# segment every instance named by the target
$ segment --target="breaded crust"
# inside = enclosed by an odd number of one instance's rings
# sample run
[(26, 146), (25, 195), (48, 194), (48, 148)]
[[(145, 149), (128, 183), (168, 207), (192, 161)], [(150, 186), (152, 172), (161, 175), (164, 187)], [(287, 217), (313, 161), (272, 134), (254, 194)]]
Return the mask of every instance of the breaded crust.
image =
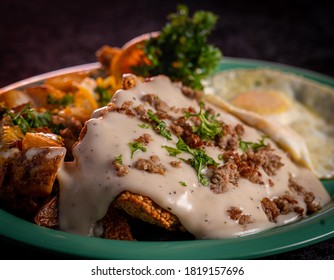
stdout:
[[(103, 232), (101, 236), (106, 239), (123, 240), (135, 240), (131, 232), (131, 229), (128, 220), (122, 212), (122, 210), (117, 209), (112, 206), (110, 206), (106, 214), (99, 222), (103, 227)], [(59, 212), (58, 204), (59, 200), (57, 195), (55, 195), (44, 204), (37, 213), (34, 218), (34, 222), (38, 225), (49, 228), (58, 229), (59, 227), (59, 221), (58, 210)]]
[(132, 193), (128, 191), (124, 191), (118, 196), (113, 203), (113, 206), (117, 208), (122, 209), (131, 216), (142, 220), (151, 224), (160, 226), (168, 230), (180, 230), (184, 231), (184, 228), (176, 216), (170, 212), (162, 208), (153, 201), (148, 197), (137, 194)]

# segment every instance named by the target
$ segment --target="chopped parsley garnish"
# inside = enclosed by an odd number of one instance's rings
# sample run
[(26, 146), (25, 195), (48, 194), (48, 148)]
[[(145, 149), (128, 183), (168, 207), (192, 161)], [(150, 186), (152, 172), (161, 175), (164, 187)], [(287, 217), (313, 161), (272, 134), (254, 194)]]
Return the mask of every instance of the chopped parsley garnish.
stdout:
[(168, 146), (162, 146), (163, 148), (167, 150), (170, 156), (174, 156), (175, 158), (178, 154), (182, 153), (182, 151), (178, 149)]
[(196, 11), (190, 18), (188, 8), (184, 5), (179, 5), (176, 13), (173, 13), (168, 16), (169, 22), (168, 21), (157, 37), (152, 37), (146, 41), (143, 47), (145, 54), (149, 61), (147, 64), (143, 63), (133, 68), (135, 74), (142, 76), (153, 76), (161, 74), (165, 74), (175, 81), (182, 81), (184, 85), (189, 86), (195, 89), (203, 89), (202, 80), (214, 73), (221, 59), (222, 55), (219, 49), (207, 43), (207, 39), (216, 24), (218, 18), (215, 14), (205, 11)]
[(178, 156), (176, 155), (183, 153), (181, 152), (186, 152), (194, 156), (190, 159), (189, 163), (186, 159), (180, 159), (187, 162), (195, 169), (198, 179), (201, 184), (205, 186), (208, 184), (208, 180), (202, 172), (204, 168), (205, 168), (209, 165), (211, 165), (218, 166), (219, 164), (212, 158), (206, 154), (204, 150), (191, 148), (184, 142), (182, 138), (179, 138), (178, 142), (176, 144), (176, 148), (175, 148), (168, 146), (161, 146), (164, 148), (168, 151), (171, 156)]
[(204, 168), (205, 168), (209, 165), (219, 166), (217, 165), (219, 165), (216, 161), (206, 154), (204, 150), (198, 149), (193, 149), (188, 146), (180, 137), (176, 145), (177, 149), (178, 149), (182, 151), (190, 153), (193, 157), (190, 161), (190, 165), (196, 170), (197, 176), (200, 183), (205, 186), (208, 184), (208, 180), (202, 172)]
[(110, 102), (112, 95), (109, 91), (110, 87), (109, 88), (105, 88), (101, 86), (97, 86), (95, 89), (95, 91), (98, 95), (98, 102), (100, 106), (104, 106), (108, 104)]
[(148, 114), (150, 120), (153, 121), (153, 125), (157, 132), (168, 140), (172, 140), (171, 133), (167, 128), (166, 130), (166, 124), (165, 122), (160, 120), (151, 110), (148, 110), (147, 114)]
[(144, 129), (148, 129), (152, 128), (152, 126), (148, 124), (144, 123), (140, 124), (138, 124), (138, 126)]
[(141, 151), (145, 152), (147, 151), (146, 147), (144, 147), (142, 143), (138, 142), (131, 142), (130, 141), (129, 146), (131, 150), (131, 159), (132, 159), (134, 154), (137, 150), (141, 150)]
[(209, 111), (207, 111), (207, 110), (203, 112), (204, 103), (202, 101), (200, 104), (200, 109), (199, 113), (193, 114), (192, 114), (188, 112), (185, 113), (186, 118), (193, 117), (191, 116), (198, 117), (200, 120), (200, 125), (198, 126), (193, 127), (193, 132), (200, 136), (201, 140), (212, 140), (223, 131), (222, 128), (222, 124), (216, 120), (217, 115), (210, 115)]
[(54, 98), (50, 93), (47, 97), (47, 104), (53, 105), (54, 104), (56, 105), (65, 107), (73, 103), (74, 101), (74, 96), (70, 94), (65, 94), (65, 96), (63, 98), (59, 99)]
[(115, 157), (115, 162), (118, 164), (122, 165), (123, 164), (122, 155), (121, 153), (120, 155)]
[(50, 112), (48, 111), (42, 112), (38, 112), (30, 107), (30, 106), (29, 102), (22, 110), (16, 113), (13, 112), (9, 110), (6, 113), (11, 119), (14, 125), (16, 125), (20, 127), (21, 131), (25, 134), (29, 131), (30, 131), (34, 128), (46, 127), (50, 127), (52, 123), (52, 117)]
[(180, 183), (180, 185), (185, 187), (186, 186), (188, 185), (184, 182), (182, 181), (178, 182)]
[(260, 148), (265, 147), (266, 145), (264, 142), (264, 140), (268, 137), (264, 135), (259, 141), (260, 142), (252, 142), (242, 141), (240, 137), (239, 138), (239, 145), (240, 149), (244, 152), (250, 149), (255, 150), (255, 151)]

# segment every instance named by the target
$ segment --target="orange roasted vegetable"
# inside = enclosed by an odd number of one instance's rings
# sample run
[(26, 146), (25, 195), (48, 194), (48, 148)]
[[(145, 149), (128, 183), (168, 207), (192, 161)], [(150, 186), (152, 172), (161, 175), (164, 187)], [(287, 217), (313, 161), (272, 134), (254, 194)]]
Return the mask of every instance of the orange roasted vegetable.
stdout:
[(27, 150), (31, 148), (50, 147), (61, 147), (63, 146), (63, 142), (61, 137), (52, 133), (43, 133), (41, 132), (37, 133), (33, 133), (27, 132), (22, 141), (22, 150)]
[(50, 104), (49, 99), (56, 100), (60, 100), (65, 97), (65, 92), (62, 91), (56, 88), (51, 85), (45, 84), (37, 86), (31, 87), (30, 87), (25, 90), (26, 93), (30, 98), (34, 107), (43, 107), (47, 109), (51, 109), (57, 107), (57, 104), (53, 103), (54, 104)]
[(77, 73), (72, 73), (54, 77), (50, 78), (45, 81), (45, 84), (53, 87), (64, 92), (70, 92), (75, 90), (77, 85), (85, 78), (89, 76), (87, 72), (75, 72)]
[(3, 103), (5, 107), (10, 108), (16, 107), (21, 105), (27, 103), (31, 102), (32, 100), (25, 92), (18, 90), (12, 90), (10, 91), (4, 92), (0, 94), (0, 102), (2, 102)]

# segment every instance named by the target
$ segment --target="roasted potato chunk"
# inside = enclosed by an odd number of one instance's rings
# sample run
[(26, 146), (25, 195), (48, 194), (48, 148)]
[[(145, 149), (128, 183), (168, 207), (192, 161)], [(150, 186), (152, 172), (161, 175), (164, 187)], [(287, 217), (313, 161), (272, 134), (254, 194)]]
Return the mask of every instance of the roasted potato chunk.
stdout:
[(78, 85), (82, 80), (88, 76), (88, 72), (77, 72), (75, 73), (67, 74), (50, 78), (45, 81), (45, 84), (50, 85), (55, 88), (65, 92), (75, 91), (77, 87), (77, 83)]
[(33, 148), (20, 153), (20, 154), (13, 162), (11, 173), (10, 184), (14, 192), (24, 195), (37, 196), (47, 196), (51, 193), (58, 169), (66, 153), (66, 149), (61, 147), (49, 147), (45, 148)]
[(48, 109), (52, 109), (57, 107), (57, 104), (49, 104), (48, 99), (50, 97), (51, 97), (55, 100), (59, 100), (63, 98), (65, 96), (65, 92), (62, 91), (52, 86), (47, 84), (43, 84), (43, 85), (36, 86), (25, 89), (25, 92), (30, 98), (34, 107), (43, 107)]
[(60, 147), (64, 146), (61, 137), (51, 133), (31, 133), (27, 132), (22, 141), (22, 148), (24, 151), (32, 148), (49, 147)]

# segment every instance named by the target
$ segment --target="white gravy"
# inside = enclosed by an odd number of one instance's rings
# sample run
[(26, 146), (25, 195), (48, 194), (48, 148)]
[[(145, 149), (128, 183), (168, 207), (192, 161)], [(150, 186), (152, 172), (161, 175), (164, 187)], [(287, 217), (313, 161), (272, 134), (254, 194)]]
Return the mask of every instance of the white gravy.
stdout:
[[(237, 188), (231, 184), (226, 192), (219, 194), (214, 194), (209, 187), (199, 184), (195, 169), (182, 161), (182, 168), (174, 168), (169, 163), (177, 159), (169, 155), (163, 145), (175, 147), (177, 140), (176, 136), (172, 134), (172, 140), (168, 140), (151, 129), (143, 128), (139, 126), (142, 122), (137, 117), (131, 118), (126, 115), (114, 111), (105, 113), (99, 109), (87, 123), (87, 132), (81, 141), (73, 148), (74, 161), (63, 164), (58, 174), (60, 185), (59, 217), (61, 230), (86, 235), (94, 235), (98, 230), (97, 222), (105, 215), (109, 205), (122, 191), (128, 191), (150, 197), (154, 201), (177, 216), (185, 228), (199, 239), (225, 238), (243, 235), (282, 225), (301, 218), (294, 213), (279, 216), (277, 223), (269, 222), (261, 206), (261, 200), (265, 197), (272, 199), (290, 192), (288, 186), (289, 173), (293, 176), (296, 182), (315, 194), (317, 202), (323, 205), (329, 201), (329, 196), (317, 178), (309, 171), (295, 165), (283, 151), (278, 149), (275, 144), (268, 140), (277, 150), (277, 154), (282, 157), (283, 167), (278, 170), (276, 175), (269, 177), (274, 182), (274, 186), (270, 186), (268, 176), (261, 168), (262, 178), (265, 184), (255, 184), (245, 179), (239, 179)], [(111, 101), (120, 107), (125, 101), (132, 101), (134, 107), (141, 104), (155, 113), (155, 109), (148, 104), (141, 101), (142, 97), (149, 93), (154, 93), (171, 107), (184, 108), (194, 107), (199, 112), (199, 106), (196, 101), (185, 97), (179, 88), (173, 84), (167, 77), (159, 76), (148, 82), (142, 82), (138, 80), (136, 86), (128, 90), (119, 90)], [(133, 168), (134, 162), (141, 158), (148, 159), (153, 155), (157, 155), (166, 169), (165, 175), (153, 174)], [(128, 144), (144, 134), (149, 133), (153, 140), (146, 146), (147, 152), (139, 150), (134, 153), (133, 158)], [(233, 207), (239, 207), (244, 214), (251, 215), (252, 222), (246, 225), (241, 225), (230, 218), (227, 210)], [(111, 161), (122, 154), (123, 164), (129, 167), (129, 172), (126, 176), (118, 177)], [(245, 130), (242, 140), (257, 142), (261, 137), (261, 133), (243, 123)], [(242, 122), (236, 118), (211, 104), (216, 113), (220, 114), (219, 119), (234, 126)], [(210, 147), (205, 150), (215, 161), (224, 164), (218, 159), (221, 152), (218, 148)], [(296, 196), (300, 207), (306, 207), (302, 197)], [(183, 153), (181, 157), (186, 158), (188, 153)], [(167, 128), (170, 123), (166, 120)]]

